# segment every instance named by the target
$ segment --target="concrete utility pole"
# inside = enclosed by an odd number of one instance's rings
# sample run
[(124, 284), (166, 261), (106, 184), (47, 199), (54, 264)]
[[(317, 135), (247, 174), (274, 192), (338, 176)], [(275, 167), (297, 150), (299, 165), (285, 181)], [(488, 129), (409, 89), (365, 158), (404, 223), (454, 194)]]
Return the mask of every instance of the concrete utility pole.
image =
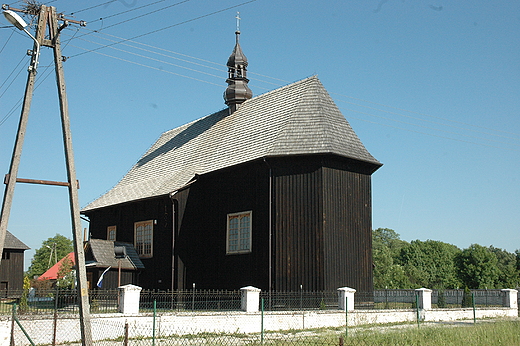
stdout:
[[(89, 301), (80, 213), (78, 194), (78, 185), (75, 168), (67, 100), (59, 35), (60, 31), (67, 26), (70, 22), (85, 25), (85, 23), (72, 20), (66, 20), (56, 13), (56, 7), (41, 5), (39, 9), (39, 16), (34, 45), (31, 64), (28, 70), (28, 77), (23, 105), (9, 172), (5, 179), (6, 189), (5, 189), (0, 221), (0, 252), (3, 251), (9, 216), (16, 182), (23, 182), (37, 184), (56, 185), (67, 186), (69, 191), (69, 199), (72, 223), (74, 248), (76, 262), (78, 299), (80, 311), (80, 326), (83, 346), (92, 346), (92, 340)], [(53, 48), (56, 77), (59, 99), (68, 182), (55, 182), (27, 179), (18, 179), (17, 176), (34, 86), (39, 50), (41, 46)], [(14, 8), (7, 9), (4, 4), (4, 14), (11, 17), (16, 16), (13, 12), (25, 12)], [(28, 33), (25, 28), (26, 24), (19, 18), (18, 22), (12, 24)], [(48, 28), (48, 39), (44, 36)], [(58, 20), (63, 22), (60, 27)]]

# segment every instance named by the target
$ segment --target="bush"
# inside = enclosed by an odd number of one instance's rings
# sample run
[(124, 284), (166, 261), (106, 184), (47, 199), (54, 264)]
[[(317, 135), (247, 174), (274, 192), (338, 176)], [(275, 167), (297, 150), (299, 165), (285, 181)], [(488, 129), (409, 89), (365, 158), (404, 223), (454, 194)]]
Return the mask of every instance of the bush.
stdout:
[(445, 297), (444, 290), (439, 290), (438, 293), (438, 298), (437, 307), (440, 308), (446, 308), (447, 306)]
[(466, 286), (464, 290), (461, 307), (464, 308), (473, 307), (473, 297), (471, 292), (467, 286)]

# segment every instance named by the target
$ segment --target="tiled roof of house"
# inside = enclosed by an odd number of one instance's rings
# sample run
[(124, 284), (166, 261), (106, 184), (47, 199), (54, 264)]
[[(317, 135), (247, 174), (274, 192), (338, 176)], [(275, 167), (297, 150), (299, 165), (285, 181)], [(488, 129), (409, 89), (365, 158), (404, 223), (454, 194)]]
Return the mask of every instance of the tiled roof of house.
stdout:
[(111, 205), (167, 194), (180, 188), (189, 182), (196, 174), (200, 175), (228, 167), (266, 157), (275, 156), (321, 154), (334, 154), (370, 163), (378, 166), (382, 165), (366, 149), (323, 86), (316, 75), (247, 100), (230, 116), (227, 108), (164, 133), (141, 158), (116, 186), (84, 208), (83, 212)]
[(30, 248), (11, 233), (7, 230), (6, 233), (4, 245), (4, 249), (29, 250)]
[[(114, 241), (99, 239), (90, 239), (87, 244), (85, 258), (87, 266), (92, 266), (104, 268), (110, 267), (117, 268), (121, 265), (121, 269), (143, 269), (144, 266), (132, 244)], [(123, 245), (126, 249), (126, 257), (119, 259), (115, 257), (115, 247)]]
[(75, 260), (75, 256), (74, 252), (70, 252), (56, 263), (44, 273), (42, 275), (38, 277), (38, 280), (56, 280), (58, 279), (58, 275), (62, 266), (64, 262), (68, 260), (70, 265), (74, 266), (76, 262)]

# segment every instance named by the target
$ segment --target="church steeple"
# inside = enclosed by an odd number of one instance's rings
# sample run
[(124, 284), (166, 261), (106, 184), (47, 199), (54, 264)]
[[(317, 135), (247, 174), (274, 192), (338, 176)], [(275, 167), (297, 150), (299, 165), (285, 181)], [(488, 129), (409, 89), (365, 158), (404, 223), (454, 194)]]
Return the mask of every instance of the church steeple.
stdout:
[[(241, 103), (252, 97), (252, 92), (248, 86), (249, 81), (246, 77), (248, 63), (246, 57), (242, 51), (239, 42), (239, 38), (240, 32), (237, 24), (236, 39), (236, 43), (234, 49), (227, 62), (228, 72), (228, 77), (226, 81), (229, 85), (224, 93), (224, 98), (225, 102), (229, 107), (230, 114), (237, 110)], [(237, 22), (240, 19), (237, 14)]]

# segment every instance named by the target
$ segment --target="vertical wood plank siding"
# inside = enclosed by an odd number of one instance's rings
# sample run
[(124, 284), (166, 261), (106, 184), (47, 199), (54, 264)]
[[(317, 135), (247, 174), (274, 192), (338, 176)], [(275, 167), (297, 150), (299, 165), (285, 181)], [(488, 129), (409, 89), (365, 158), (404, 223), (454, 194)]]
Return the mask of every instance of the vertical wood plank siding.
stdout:
[[(318, 166), (305, 172), (308, 168), (298, 167), (294, 161), (295, 166), (291, 168), (287, 167), (278, 170), (275, 183), (275, 204), (276, 208), (275, 241), (276, 256), (275, 267), (275, 290), (298, 291), (301, 284), (304, 290), (319, 290), (323, 285), (323, 255), (321, 250), (323, 245), (321, 215), (322, 211), (321, 194), (322, 186), (321, 171)], [(292, 174), (284, 174), (284, 170), (300, 170)]]
[[(145, 268), (140, 275), (139, 284), (145, 288), (168, 289), (172, 286), (172, 257), (173, 223), (176, 227), (174, 264), (176, 273), (173, 278), (174, 288), (191, 288), (194, 282), (199, 289), (238, 289), (249, 284), (268, 291), (272, 275), (272, 289), (280, 291), (299, 291), (302, 284), (304, 290), (335, 290), (339, 287), (347, 286), (363, 292), (372, 290), (371, 219), (371, 175), (378, 166), (332, 155), (312, 155), (270, 158), (259, 160), (200, 176), (190, 187), (174, 195), (175, 217), (172, 211), (172, 201), (166, 196), (101, 209), (89, 212), (90, 228), (93, 238), (106, 239), (106, 226), (117, 225), (117, 240), (133, 243), (133, 222), (154, 219), (154, 256), (143, 260)], [(252, 252), (243, 254), (226, 254), (227, 214), (252, 210)], [(270, 210), (272, 214), (272, 249), (269, 248), (269, 224)], [(272, 190), (270, 191), (270, 170), (272, 174)], [(269, 266), (270, 255), (272, 259), (271, 273)], [(270, 196), (273, 204), (271, 210)]]
[(350, 287), (362, 292), (371, 292), (373, 285), (372, 276), (371, 211), (371, 184), (370, 175), (324, 167), (323, 172), (325, 189), (324, 190), (324, 230), (325, 248), (328, 249), (325, 255), (325, 270), (324, 275), (326, 279), (325, 287), (331, 288), (338, 287)]
[(153, 228), (153, 258), (141, 258), (146, 269), (138, 274), (137, 282), (133, 283), (141, 286), (146, 289), (150, 288), (166, 290), (171, 288), (172, 234), (172, 203), (169, 197), (162, 196), (153, 199), (129, 203), (93, 211), (88, 214), (91, 221), (89, 229), (92, 238), (101, 239), (107, 239), (107, 227), (117, 225), (117, 231), (116, 236), (118, 241), (134, 244), (134, 223), (138, 221), (152, 220), (156, 221)]
[(325, 156), (321, 157), (296, 158), (275, 160), (275, 220), (275, 290), (299, 290), (301, 284), (305, 290), (335, 290), (340, 287), (350, 287), (362, 292), (369, 292), (373, 288), (371, 241), (371, 178), (372, 168), (349, 160)]
[(24, 250), (5, 249), (2, 251), (9, 253), (9, 259), (3, 259), (0, 264), (0, 281), (4, 287), (7, 286), (8, 291), (15, 290), (21, 290), (23, 287), (23, 279), (24, 271), (23, 273), (24, 263)]

